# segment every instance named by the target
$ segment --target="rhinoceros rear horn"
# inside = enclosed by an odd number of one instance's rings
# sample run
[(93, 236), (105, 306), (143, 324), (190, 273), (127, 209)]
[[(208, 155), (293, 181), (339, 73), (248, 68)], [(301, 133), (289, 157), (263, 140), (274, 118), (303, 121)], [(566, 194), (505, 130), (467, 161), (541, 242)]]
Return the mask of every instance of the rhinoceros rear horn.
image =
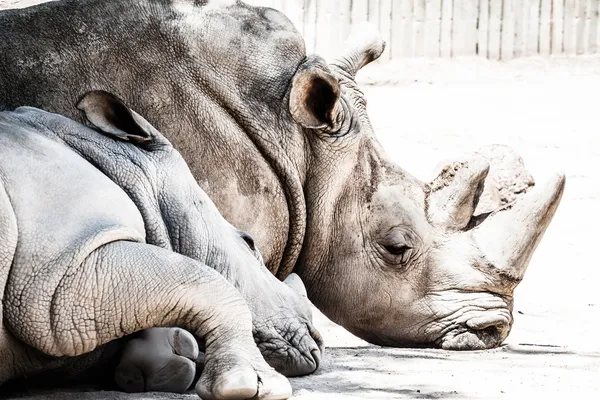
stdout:
[(334, 78), (326, 68), (323, 60), (316, 58), (307, 62), (299, 70), (293, 78), (289, 105), (291, 114), (295, 121), (304, 127), (314, 129), (332, 128), (335, 122), (336, 112), (340, 95), (340, 89), (338, 81)]
[(554, 215), (562, 197), (565, 185), (565, 176), (561, 173), (557, 173), (541, 185), (535, 186), (521, 197), (489, 215), (481, 224), (472, 230), (473, 238), (490, 266), (506, 278), (508, 282), (517, 283), (522, 280), (530, 260), (541, 239)]
[(166, 139), (141, 116), (126, 106), (118, 97), (111, 93), (101, 90), (95, 90), (87, 93), (83, 96), (77, 104), (77, 108), (83, 112), (89, 122), (104, 133), (110, 135), (138, 144), (146, 144), (166, 141)]
[(427, 197), (428, 220), (434, 225), (450, 231), (462, 230), (466, 228), (473, 215), (484, 186), (484, 181), (489, 171), (490, 165), (482, 156), (475, 155), (463, 161), (459, 161), (443, 165), (439, 174), (430, 184), (430, 191)]
[(332, 67), (342, 71), (351, 78), (355, 79), (357, 72), (366, 65), (379, 58), (385, 49), (386, 43), (378, 30), (372, 23), (365, 22), (354, 25), (353, 29), (346, 42), (344, 52), (336, 59), (331, 62)]

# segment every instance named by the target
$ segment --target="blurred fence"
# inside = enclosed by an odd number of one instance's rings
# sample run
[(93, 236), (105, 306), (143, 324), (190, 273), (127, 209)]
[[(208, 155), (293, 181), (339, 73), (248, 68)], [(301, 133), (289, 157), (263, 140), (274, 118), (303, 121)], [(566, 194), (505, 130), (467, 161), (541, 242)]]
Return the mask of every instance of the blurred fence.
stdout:
[(381, 61), (406, 57), (436, 57), (481, 56), (496, 60), (532, 55), (565, 54), (569, 55), (597, 53), (600, 43), (600, 0), (244, 0), (252, 4), (273, 7), (285, 13), (303, 34), (309, 52), (317, 52), (326, 56), (335, 54), (346, 38), (353, 24), (366, 20), (374, 23), (387, 41), (387, 47)]

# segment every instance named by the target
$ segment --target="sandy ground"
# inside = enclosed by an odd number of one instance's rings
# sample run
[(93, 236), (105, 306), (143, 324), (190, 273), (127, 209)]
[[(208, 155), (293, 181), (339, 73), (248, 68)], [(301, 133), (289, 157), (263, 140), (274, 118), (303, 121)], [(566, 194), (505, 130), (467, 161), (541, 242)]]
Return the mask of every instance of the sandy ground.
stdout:
[[(296, 399), (385, 399), (410, 398), (438, 399), (539, 398), (545, 395), (587, 399), (600, 399), (600, 290), (600, 267), (595, 253), (598, 240), (600, 183), (597, 174), (600, 169), (600, 113), (598, 109), (600, 88), (600, 56), (581, 56), (577, 58), (527, 58), (504, 63), (475, 59), (443, 60), (405, 60), (383, 65), (368, 66), (358, 75), (369, 101), (368, 107), (375, 130), (389, 153), (405, 170), (425, 180), (437, 162), (494, 142), (509, 145), (518, 151), (538, 182), (551, 170), (563, 170), (567, 176), (566, 190), (556, 215), (532, 260), (525, 278), (515, 292), (515, 324), (503, 347), (492, 351), (470, 352), (382, 348), (365, 343), (316, 312), (317, 326), (325, 338), (328, 348), (323, 366), (312, 376), (291, 379)], [(159, 394), (129, 395), (108, 392), (44, 393), (29, 398), (50, 399), (175, 399), (196, 397)], [(24, 3), (17, 0), (0, 0), (0, 8)]]

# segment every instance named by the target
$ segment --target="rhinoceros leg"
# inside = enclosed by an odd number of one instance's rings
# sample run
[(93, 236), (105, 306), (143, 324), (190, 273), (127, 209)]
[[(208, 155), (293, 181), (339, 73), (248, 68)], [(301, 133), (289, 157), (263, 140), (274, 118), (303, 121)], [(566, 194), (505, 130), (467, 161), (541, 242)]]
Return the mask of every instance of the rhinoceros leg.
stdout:
[[(4, 293), (0, 290), (0, 361), (0, 384), (14, 378), (20, 373), (29, 373), (39, 368), (47, 361), (42, 353), (28, 347), (14, 338), (5, 325), (3, 318), (4, 312), (3, 308), (4, 298)], [(0, 288), (4, 289), (9, 275), (18, 240), (17, 221), (4, 186), (2, 179), (0, 179)]]
[(24, 297), (32, 300), (28, 306), (41, 308), (44, 314), (52, 315), (52, 321), (28, 320), (21, 309), (5, 310), (13, 332), (22, 341), (48, 355), (60, 357), (72, 357), (87, 353), (118, 338), (153, 327), (182, 327), (205, 342), (205, 366), (195, 390), (204, 399), (241, 399), (256, 396), (260, 399), (284, 399), (291, 396), (291, 388), (286, 378), (279, 374), (265, 362), (254, 342), (250, 311), (238, 291), (213, 269), (184, 256), (150, 245), (125, 241), (117, 241), (105, 245), (92, 252), (78, 268), (67, 273), (48, 299), (43, 297), (45, 292), (31, 285), (17, 288)]
[(139, 336), (126, 344), (121, 357), (120, 362), (115, 371), (115, 381), (122, 390), (129, 392), (158, 391), (166, 392), (183, 393), (192, 385), (196, 375), (196, 361), (199, 355), (199, 349), (196, 340), (192, 334), (180, 328), (153, 328), (143, 331)]
[[(201, 368), (203, 361), (203, 354), (199, 350), (198, 343), (192, 334), (180, 328), (152, 328), (144, 331), (137, 337), (126, 344), (115, 373), (115, 381), (122, 390), (130, 392), (158, 391), (180, 393), (185, 392), (190, 386), (196, 375), (196, 370)], [(297, 274), (293, 273), (286, 278), (284, 282), (303, 297), (307, 297), (306, 289)]]

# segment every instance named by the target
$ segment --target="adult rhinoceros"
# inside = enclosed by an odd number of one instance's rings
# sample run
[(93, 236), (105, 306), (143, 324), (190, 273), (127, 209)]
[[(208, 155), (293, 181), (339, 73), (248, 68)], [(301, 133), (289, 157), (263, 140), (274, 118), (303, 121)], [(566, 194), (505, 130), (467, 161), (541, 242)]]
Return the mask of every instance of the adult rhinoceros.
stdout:
[(369, 33), (352, 41), (346, 55), (330, 63), (316, 55), (306, 55), (303, 39), (284, 14), (270, 8), (252, 7), (234, 0), (87, 0), (50, 3), (0, 14), (0, 109), (27, 104), (77, 117), (72, 106), (87, 89), (103, 89), (116, 93), (160, 129), (183, 155), (200, 184), (229, 222), (253, 235), (270, 271), (282, 280), (294, 270), (306, 284), (310, 300), (331, 319), (369, 342), (394, 346), (431, 345), (451, 349), (479, 349), (497, 346), (507, 337), (512, 323), (512, 294), (555, 211), (563, 191), (564, 177), (559, 174), (512, 205), (470, 223), (489, 165), (480, 158), (455, 164), (430, 184), (418, 181), (391, 162), (377, 141), (367, 115), (366, 101), (355, 81), (357, 70), (381, 56), (385, 42)]

